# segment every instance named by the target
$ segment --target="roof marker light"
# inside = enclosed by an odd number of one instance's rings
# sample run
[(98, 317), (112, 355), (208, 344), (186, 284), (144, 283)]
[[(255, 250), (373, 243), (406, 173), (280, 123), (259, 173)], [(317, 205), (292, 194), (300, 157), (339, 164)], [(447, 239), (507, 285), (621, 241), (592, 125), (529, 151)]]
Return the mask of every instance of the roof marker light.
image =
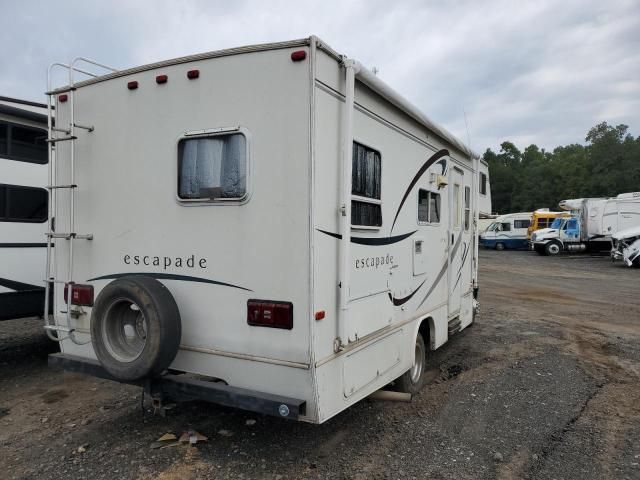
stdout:
[(195, 69), (193, 70), (189, 70), (187, 73), (187, 78), (190, 79), (195, 79), (199, 78), (199, 70)]
[(58, 96), (58, 101), (62, 103), (66, 102), (68, 99), (68, 95), (66, 94), (62, 94)]
[(138, 88), (138, 81), (131, 81), (127, 83), (127, 87), (129, 90), (133, 90)]
[(296, 51), (291, 54), (291, 60), (295, 62), (301, 61), (305, 59), (306, 59), (306, 51), (304, 50), (298, 50), (300, 51)]
[(166, 75), (159, 75), (157, 76), (156, 77), (156, 83), (158, 84), (162, 84), (167, 83), (168, 79), (168, 76)]
[(325, 312), (324, 310), (320, 310), (320, 311), (315, 312), (315, 320), (318, 321), (319, 321), (325, 318)]

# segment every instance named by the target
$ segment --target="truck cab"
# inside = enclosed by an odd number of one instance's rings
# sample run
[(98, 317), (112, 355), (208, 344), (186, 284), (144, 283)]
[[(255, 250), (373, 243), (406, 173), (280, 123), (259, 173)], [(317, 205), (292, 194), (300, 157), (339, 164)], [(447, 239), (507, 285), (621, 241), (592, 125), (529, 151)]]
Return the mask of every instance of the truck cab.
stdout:
[(552, 223), (550, 227), (535, 231), (532, 235), (531, 240), (534, 250), (540, 254), (549, 255), (556, 255), (565, 250), (582, 250), (586, 249), (586, 245), (581, 242), (581, 223), (579, 218), (574, 215), (569, 217), (557, 217)]

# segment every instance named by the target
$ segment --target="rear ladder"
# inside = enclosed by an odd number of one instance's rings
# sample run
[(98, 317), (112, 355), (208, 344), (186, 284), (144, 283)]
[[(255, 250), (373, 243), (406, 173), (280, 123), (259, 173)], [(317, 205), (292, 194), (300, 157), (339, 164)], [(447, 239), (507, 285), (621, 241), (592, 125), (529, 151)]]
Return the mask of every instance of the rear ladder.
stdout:
[[(89, 233), (77, 234), (75, 226), (75, 193), (77, 186), (75, 182), (75, 145), (77, 129), (83, 130), (89, 133), (93, 132), (94, 127), (76, 123), (74, 103), (75, 92), (74, 73), (79, 73), (96, 78), (98, 74), (77, 67), (77, 64), (82, 63), (111, 72), (118, 71), (110, 67), (86, 58), (78, 57), (68, 64), (54, 63), (49, 66), (47, 74), (48, 154), (48, 221), (46, 249), (45, 301), (44, 314), (45, 323), (44, 328), (51, 339), (55, 341), (61, 341), (67, 338), (77, 344), (85, 344), (91, 341), (81, 342), (74, 335), (75, 329), (71, 324), (71, 303), (73, 287), (74, 245), (74, 240), (93, 240), (93, 234)], [(66, 326), (56, 324), (54, 311), (53, 323), (49, 317), (50, 299), (50, 294), (56, 283), (67, 285), (66, 311), (62, 312), (66, 314)], [(52, 273), (52, 247), (56, 244), (58, 249), (60, 245), (57, 239), (66, 240), (68, 247), (68, 267), (67, 278), (63, 280), (55, 277)], [(62, 189), (69, 190), (69, 229), (65, 232), (57, 232), (54, 218), (57, 208), (57, 192)], [(56, 145), (61, 142), (70, 142), (69, 168), (69, 184), (58, 184)], [(54, 123), (53, 113), (56, 97), (64, 92), (68, 95), (70, 114), (70, 121), (68, 126), (62, 127)], [(52, 71), (57, 68), (67, 70), (69, 82), (67, 87), (53, 91), (52, 85)], [(67, 337), (61, 337), (59, 332), (67, 332)]]

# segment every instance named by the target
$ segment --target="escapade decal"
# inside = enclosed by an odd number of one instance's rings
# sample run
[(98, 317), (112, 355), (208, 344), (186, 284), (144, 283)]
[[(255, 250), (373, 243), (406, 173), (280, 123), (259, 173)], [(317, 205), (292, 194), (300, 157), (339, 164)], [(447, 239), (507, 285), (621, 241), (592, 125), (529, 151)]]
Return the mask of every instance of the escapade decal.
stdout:
[[(164, 270), (178, 268), (204, 271), (208, 267), (206, 258), (202, 257), (200, 258), (193, 254), (185, 257), (142, 255), (125, 254), (122, 258), (124, 265), (160, 267)], [(238, 285), (211, 279), (186, 275), (150, 271), (148, 272), (126, 272), (109, 274), (96, 277), (86, 280), (91, 281), (116, 279), (128, 276), (145, 276), (154, 278), (158, 280), (165, 280), (184, 281), (209, 284), (230, 287), (250, 292), (254, 291)]]

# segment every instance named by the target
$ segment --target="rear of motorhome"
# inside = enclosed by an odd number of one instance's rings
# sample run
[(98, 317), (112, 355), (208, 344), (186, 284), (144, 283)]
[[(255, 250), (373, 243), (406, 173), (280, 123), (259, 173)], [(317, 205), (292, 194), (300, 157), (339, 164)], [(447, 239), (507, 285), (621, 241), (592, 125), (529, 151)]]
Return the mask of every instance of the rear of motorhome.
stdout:
[(479, 242), (481, 246), (498, 250), (527, 248), (528, 245), (527, 232), (531, 222), (531, 212), (523, 212), (498, 216), (480, 235)]
[(0, 320), (5, 320), (42, 315), (44, 306), (45, 238), (47, 215), (47, 153), (46, 106), (40, 103), (0, 96)]
[(313, 38), (206, 53), (120, 71), (74, 83), (77, 69), (104, 67), (81, 58), (62, 68), (70, 69), (70, 84), (50, 92), (58, 127), (69, 132), (50, 131), (56, 160), (52, 175), (55, 224), (49, 287), (54, 290), (54, 312), (45, 329), (60, 340), (61, 352), (50, 360), (66, 368), (144, 386), (158, 403), (169, 398), (198, 398), (283, 417), (321, 423), (390, 382), (412, 394), (421, 388), (426, 360), (451, 337), (472, 323), (477, 302), (477, 225), (480, 191), (488, 198), (488, 171), (470, 149), (415, 108), (366, 68)]

